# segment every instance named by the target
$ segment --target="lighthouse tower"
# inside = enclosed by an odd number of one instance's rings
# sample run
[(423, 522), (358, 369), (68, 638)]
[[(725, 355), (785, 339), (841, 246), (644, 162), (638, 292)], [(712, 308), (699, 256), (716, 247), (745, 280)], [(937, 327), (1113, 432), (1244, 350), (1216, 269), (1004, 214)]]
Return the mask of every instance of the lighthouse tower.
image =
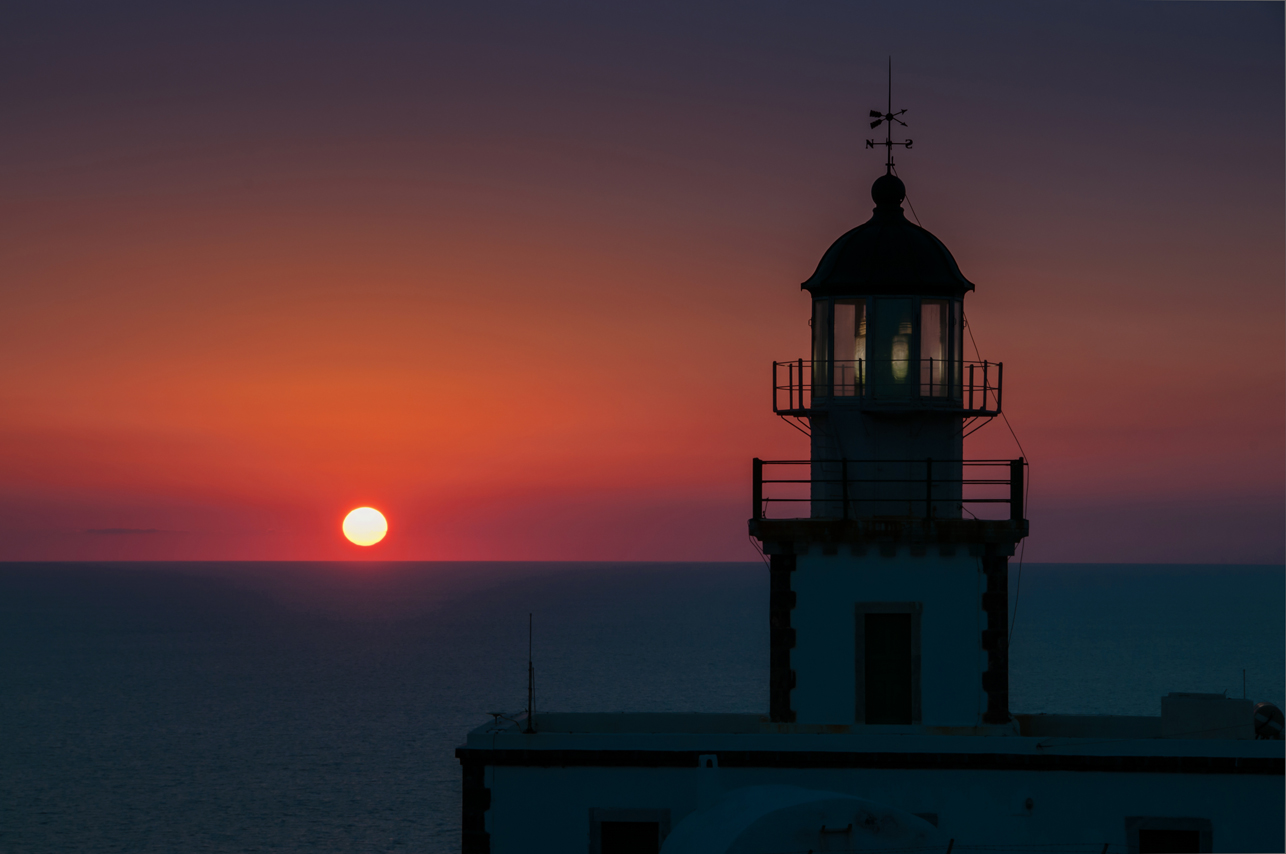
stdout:
[[(1002, 409), (1003, 365), (963, 359), (964, 298), (973, 288), (942, 241), (904, 216), (905, 184), (893, 173), (892, 146), (890, 135), (886, 171), (872, 185), (873, 216), (835, 240), (802, 288), (811, 295), (811, 358), (774, 364), (774, 410), (810, 434), (809, 461), (754, 461), (753, 513), (749, 528), (771, 558), (770, 711), (772, 721), (797, 724), (972, 728), (1009, 725), (1007, 634), (1008, 560), (1029, 528), (1023, 514), (1023, 460), (966, 460), (962, 437)], [(872, 125), (900, 121), (891, 110)]]

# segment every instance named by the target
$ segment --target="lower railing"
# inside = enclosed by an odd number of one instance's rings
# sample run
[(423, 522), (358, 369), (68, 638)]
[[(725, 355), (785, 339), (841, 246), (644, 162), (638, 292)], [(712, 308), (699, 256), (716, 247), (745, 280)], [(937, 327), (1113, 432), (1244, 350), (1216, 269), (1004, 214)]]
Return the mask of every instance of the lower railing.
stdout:
[[(927, 459), (895, 460), (843, 459), (827, 460), (763, 460), (753, 459), (753, 519), (853, 519), (889, 515), (935, 518), (967, 516), (997, 518), (986, 510), (992, 505), (1007, 505), (1005, 519), (1021, 520), (1024, 515), (1024, 460), (939, 460)], [(806, 512), (786, 513), (791, 507)]]

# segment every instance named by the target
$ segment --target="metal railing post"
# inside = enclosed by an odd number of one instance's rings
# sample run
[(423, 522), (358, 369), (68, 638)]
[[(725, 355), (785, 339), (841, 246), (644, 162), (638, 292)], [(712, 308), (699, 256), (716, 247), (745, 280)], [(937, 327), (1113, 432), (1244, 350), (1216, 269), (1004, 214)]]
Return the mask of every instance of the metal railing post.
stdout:
[(759, 519), (763, 518), (762, 504), (763, 486), (762, 482), (763, 476), (763, 461), (758, 458), (754, 458), (752, 462), (752, 500), (753, 504), (752, 519)]
[(926, 458), (926, 511), (925, 516), (926, 520), (932, 518), (932, 458)]
[(971, 412), (974, 408), (974, 401), (975, 365), (970, 362), (969, 369), (969, 397), (968, 395), (969, 404), (968, 408)]
[(1010, 461), (1010, 490), (1011, 520), (1018, 521), (1022, 519), (1024, 510), (1023, 503), (1023, 466), (1024, 462), (1023, 457)]
[(779, 413), (778, 403), (779, 397), (779, 388), (777, 384), (778, 370), (778, 362), (774, 361), (772, 367), (772, 405), (774, 414)]
[(800, 387), (799, 388), (799, 407), (801, 410), (805, 408), (803, 404), (804, 388), (803, 359), (798, 359), (798, 371)]
[[(788, 376), (788, 411), (794, 409), (794, 364), (787, 362)], [(775, 368), (775, 372), (774, 376), (776, 376), (776, 367), (777, 363), (774, 363)]]
[(998, 372), (996, 394), (996, 408), (997, 412), (1003, 411), (1002, 410), (1001, 400), (1003, 392), (1003, 363), (998, 363)]

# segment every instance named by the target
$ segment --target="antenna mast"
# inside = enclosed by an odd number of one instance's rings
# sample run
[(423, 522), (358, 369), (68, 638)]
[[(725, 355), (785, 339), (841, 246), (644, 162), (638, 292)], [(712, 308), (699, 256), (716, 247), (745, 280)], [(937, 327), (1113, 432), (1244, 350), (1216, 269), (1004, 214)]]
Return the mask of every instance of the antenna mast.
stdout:
[(888, 65), (888, 98), (887, 111), (883, 113), (877, 110), (870, 110), (869, 117), (877, 119), (870, 124), (872, 129), (879, 127), (882, 123), (886, 124), (886, 140), (878, 143), (873, 139), (866, 140), (866, 148), (872, 149), (879, 145), (886, 147), (887, 154), (886, 169), (886, 174), (892, 174), (894, 170), (894, 162), (892, 151), (893, 146), (903, 146), (909, 150), (912, 146), (913, 141), (909, 138), (903, 141), (893, 141), (891, 137), (892, 126), (894, 122), (906, 128), (907, 124), (898, 117), (908, 111), (904, 109), (896, 112), (892, 111), (891, 88), (891, 56)]
[(528, 672), (527, 723), (524, 733), (530, 734), (535, 732), (533, 720), (534, 678), (534, 666), (532, 656), (532, 615), (529, 611), (529, 649)]

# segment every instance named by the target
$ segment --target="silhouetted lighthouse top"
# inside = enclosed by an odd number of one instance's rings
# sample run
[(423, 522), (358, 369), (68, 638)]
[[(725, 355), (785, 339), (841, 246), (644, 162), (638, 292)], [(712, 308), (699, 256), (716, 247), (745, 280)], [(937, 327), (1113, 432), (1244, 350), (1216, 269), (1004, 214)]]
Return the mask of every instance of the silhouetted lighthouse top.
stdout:
[(964, 276), (946, 246), (930, 232), (906, 219), (901, 204), (905, 196), (905, 185), (896, 175), (884, 174), (873, 183), (871, 194), (876, 206), (870, 220), (839, 237), (823, 256), (815, 273), (800, 286), (815, 297), (886, 295), (911, 295), (958, 298), (975, 288)]

